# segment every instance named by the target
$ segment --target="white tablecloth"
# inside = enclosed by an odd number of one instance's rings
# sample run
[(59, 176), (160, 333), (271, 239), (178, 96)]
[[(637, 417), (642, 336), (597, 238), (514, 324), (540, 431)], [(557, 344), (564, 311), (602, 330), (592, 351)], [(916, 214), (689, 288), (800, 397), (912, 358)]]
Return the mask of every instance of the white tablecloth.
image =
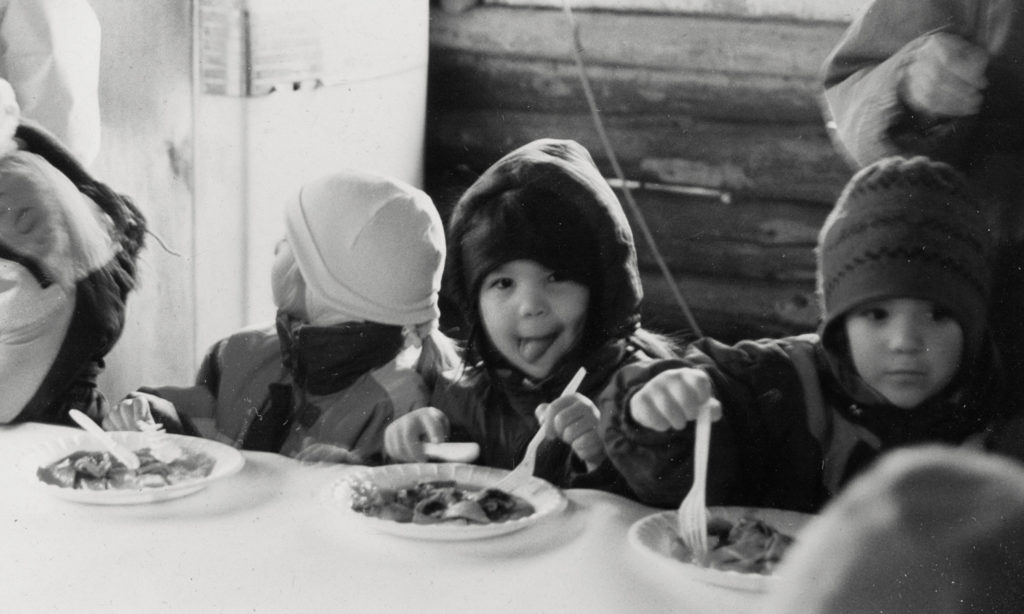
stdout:
[(18, 461), (50, 439), (70, 434), (76, 429), (35, 424), (0, 427), (0, 612), (241, 612), (463, 613), (653, 613), (709, 614), (756, 611), (754, 595), (728, 592), (676, 577), (669, 566), (659, 565), (628, 542), (626, 533), (633, 522), (657, 511), (614, 495), (590, 490), (568, 490), (569, 507), (556, 517), (514, 533), (482, 540), (451, 543), (413, 540), (368, 531), (348, 522), (329, 493), (351, 466), (306, 466), (279, 455), (246, 452), (242, 471), (185, 498), (144, 505), (96, 506), (57, 499), (33, 483), (34, 476), (18, 470)]

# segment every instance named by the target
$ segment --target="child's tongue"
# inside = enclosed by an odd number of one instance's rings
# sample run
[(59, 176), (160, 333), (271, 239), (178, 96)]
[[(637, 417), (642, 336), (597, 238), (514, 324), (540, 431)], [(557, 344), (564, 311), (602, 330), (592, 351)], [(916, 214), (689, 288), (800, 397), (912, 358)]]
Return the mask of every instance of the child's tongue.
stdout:
[(554, 336), (545, 336), (547, 337), (524, 339), (520, 342), (520, 353), (523, 359), (529, 362), (532, 362), (540, 358), (544, 353), (552, 344), (554, 340)]

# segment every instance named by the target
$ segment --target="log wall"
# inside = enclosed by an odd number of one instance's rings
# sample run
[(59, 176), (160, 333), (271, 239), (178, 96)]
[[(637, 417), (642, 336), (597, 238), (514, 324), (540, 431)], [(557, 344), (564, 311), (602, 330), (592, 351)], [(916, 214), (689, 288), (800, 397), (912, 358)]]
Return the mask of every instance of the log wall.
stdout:
[[(820, 115), (818, 72), (825, 57), (843, 31), (844, 23), (687, 15), (636, 14), (600, 11), (576, 11), (574, 16), (587, 75), (613, 149), (639, 209), (703, 333), (727, 340), (810, 331), (817, 325), (813, 249), (817, 230), (851, 172), (834, 149)], [(615, 177), (590, 113), (572, 53), (572, 25), (562, 10), (488, 5), (453, 14), (434, 9), (431, 18), (425, 185), (445, 215), (456, 197), (483, 170), (502, 155), (531, 140), (543, 137), (573, 138), (588, 148), (606, 177)], [(645, 289), (645, 325), (663, 330), (687, 332), (687, 322), (638, 227), (637, 213), (627, 208), (634, 226)]]

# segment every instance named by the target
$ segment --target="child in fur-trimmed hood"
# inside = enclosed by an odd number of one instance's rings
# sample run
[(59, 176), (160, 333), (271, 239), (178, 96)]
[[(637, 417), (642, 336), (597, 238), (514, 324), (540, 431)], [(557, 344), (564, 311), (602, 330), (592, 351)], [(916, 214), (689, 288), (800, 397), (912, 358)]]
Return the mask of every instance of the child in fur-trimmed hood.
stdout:
[[(481, 446), (480, 464), (509, 469), (522, 459), (525, 447), (539, 428), (548, 428), (548, 440), (539, 447), (536, 474), (559, 486), (585, 486), (622, 490), (596, 433), (602, 394), (611, 379), (624, 366), (671, 354), (672, 343), (640, 327), (641, 288), (632, 233), (619, 201), (585, 149), (574, 141), (542, 139), (520, 147), (493, 164), (464, 194), (453, 211), (448, 230), (449, 257), (445, 282), (466, 321), (468, 333), (468, 368), (434, 390), (430, 406), (414, 412), (390, 425), (385, 436), (388, 455), (403, 461), (423, 460), (423, 440), (471, 440)], [(588, 373), (576, 395), (557, 397), (581, 365)]]

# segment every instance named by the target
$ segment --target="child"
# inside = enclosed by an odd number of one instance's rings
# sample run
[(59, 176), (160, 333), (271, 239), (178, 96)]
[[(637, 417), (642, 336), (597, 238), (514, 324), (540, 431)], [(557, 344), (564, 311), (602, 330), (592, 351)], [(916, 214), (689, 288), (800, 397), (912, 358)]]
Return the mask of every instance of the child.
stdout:
[[(431, 406), (412, 412), (390, 424), (385, 435), (387, 454), (400, 461), (422, 461), (424, 440), (472, 440), (481, 446), (480, 464), (509, 469), (521, 460), (526, 446), (545, 418), (550, 438), (539, 448), (536, 474), (555, 484), (613, 488), (617, 477), (607, 461), (597, 434), (598, 410), (594, 402), (619, 368), (657, 356), (670, 357), (671, 343), (640, 328), (641, 289), (632, 234), (618, 200), (584, 148), (572, 141), (547, 139), (531, 142), (498, 160), (467, 190), (452, 212), (448, 236), (450, 251), (445, 281), (467, 320), (469, 367), (460, 376), (434, 389)], [(561, 399), (559, 394), (582, 364), (588, 372), (578, 393)]]
[(818, 290), (824, 312), (819, 334), (773, 340), (745, 341), (730, 347), (706, 338), (690, 346), (681, 361), (663, 363), (618, 384), (621, 401), (606, 418), (603, 434), (609, 456), (643, 502), (666, 507), (678, 505), (692, 484), (692, 429), (686, 426), (704, 403), (720, 404), (710, 446), (707, 504), (745, 505), (814, 511), (879, 454), (896, 447), (924, 441), (959, 443), (983, 438), (1003, 406), (999, 364), (986, 327), (986, 311), (990, 290), (991, 233), (975, 201), (968, 195), (959, 175), (947, 165), (919, 158), (886, 158), (853, 176), (821, 230), (818, 246)]
[(799, 534), (796, 545), (787, 554), (778, 573), (786, 578), (767, 598), (760, 611), (772, 614), (851, 614), (865, 612), (908, 614), (923, 612), (947, 614), (974, 612), (1015, 614), (1024, 611), (1024, 497), (1024, 467), (999, 456), (933, 444), (899, 450), (880, 461), (876, 467), (858, 478)]
[(62, 143), (39, 126), (22, 119), (11, 87), (0, 79), (0, 424), (31, 421), (72, 424), (66, 412), (75, 407), (97, 418), (106, 401), (95, 383), (104, 366), (104, 359), (120, 337), (124, 324), (127, 298), (135, 286), (137, 257), (144, 244), (145, 219), (131, 201), (90, 176)]
[(217, 439), (245, 449), (279, 452), (306, 461), (373, 463), (380, 460), (384, 427), (391, 419), (426, 403), (429, 385), (436, 374), (458, 362), (452, 343), (437, 331), (437, 300), (445, 254), (443, 227), (434, 205), (425, 193), (401, 182), (363, 172), (345, 170), (307, 183), (285, 207), (286, 232), (276, 249), (271, 283), (278, 312), (276, 323), (244, 330), (215, 343), (203, 362), (194, 387), (143, 389), (123, 401), (103, 422), (108, 429), (136, 429), (137, 419), (149, 419), (150, 411), (174, 425), (180, 418), (184, 429), (195, 434), (187, 419), (213, 419)]

